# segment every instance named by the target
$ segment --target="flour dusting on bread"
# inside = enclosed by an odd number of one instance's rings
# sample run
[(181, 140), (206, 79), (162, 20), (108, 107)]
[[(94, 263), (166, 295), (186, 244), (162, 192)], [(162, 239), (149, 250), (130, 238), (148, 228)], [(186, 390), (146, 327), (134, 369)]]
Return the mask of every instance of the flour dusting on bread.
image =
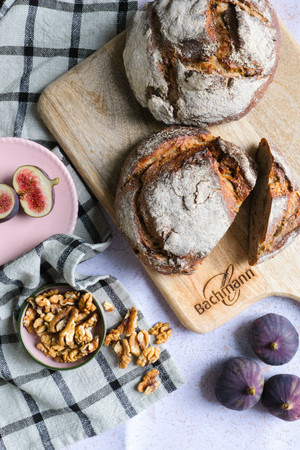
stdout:
[(255, 185), (256, 175), (254, 162), (240, 149), (234, 145), (210, 134), (207, 130), (185, 127), (171, 127), (154, 134), (140, 143), (129, 155), (122, 169), (116, 195), (115, 208), (116, 219), (120, 230), (142, 261), (162, 273), (192, 273), (196, 267), (212, 250), (230, 226), (243, 202)]
[(189, 1), (175, 0), (157, 0), (147, 4), (144, 10), (136, 13), (132, 26), (128, 34), (124, 55), (125, 70), (133, 92), (141, 105), (148, 108), (155, 118), (168, 124), (180, 123), (199, 126), (224, 122), (242, 117), (258, 102), (266, 90), (274, 75), (279, 56), (280, 34), (276, 15), (267, 0), (247, 0), (193, 0)]

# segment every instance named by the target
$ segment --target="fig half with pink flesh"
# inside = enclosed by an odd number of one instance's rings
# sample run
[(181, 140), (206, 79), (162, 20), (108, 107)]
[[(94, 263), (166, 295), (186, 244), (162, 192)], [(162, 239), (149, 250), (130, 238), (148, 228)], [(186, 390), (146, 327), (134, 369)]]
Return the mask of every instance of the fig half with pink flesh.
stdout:
[(19, 196), (21, 206), (26, 214), (32, 217), (36, 217), (38, 218), (43, 217), (49, 214), (53, 208), (55, 199), (54, 186), (58, 184), (59, 180), (58, 178), (50, 179), (46, 173), (41, 169), (35, 166), (29, 165), (25, 165), (18, 168), (13, 175), (13, 186)]
[(6, 184), (0, 184), (0, 223), (6, 222), (14, 217), (17, 213), (19, 209), (19, 199), (14, 189)]

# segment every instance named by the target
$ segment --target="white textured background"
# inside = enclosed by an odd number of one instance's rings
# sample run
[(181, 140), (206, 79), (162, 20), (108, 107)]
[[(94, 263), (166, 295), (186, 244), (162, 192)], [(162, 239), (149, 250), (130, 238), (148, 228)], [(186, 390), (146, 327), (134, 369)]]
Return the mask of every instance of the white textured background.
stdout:
[[(174, 330), (172, 338), (166, 345), (170, 352), (185, 375), (186, 384), (177, 391), (131, 420), (111, 431), (68, 447), (68, 450), (92, 450), (96, 449), (113, 450), (128, 449), (132, 450), (155, 449), (160, 450), (164, 448), (183, 450), (206, 449), (273, 450), (300, 449), (300, 422), (284, 422), (270, 415), (259, 405), (245, 412), (238, 412), (227, 410), (215, 401), (213, 393), (213, 380), (216, 364), (225, 357), (242, 355), (253, 357), (247, 338), (248, 329), (252, 320), (268, 312), (280, 313), (290, 319), (300, 334), (300, 304), (289, 299), (269, 298), (258, 303), (224, 326), (208, 334), (202, 335), (194, 334), (183, 327), (166, 303), (115, 227), (111, 224), (113, 232), (113, 242), (110, 249), (82, 267), (81, 270), (90, 274), (112, 274), (121, 281), (133, 297), (147, 319), (152, 325), (158, 321), (169, 321)], [(286, 25), (300, 44), (300, 0), (272, 0), (271, 2)], [(290, 363), (282, 367), (273, 367), (260, 363), (266, 377), (279, 373), (292, 373), (300, 376), (300, 350)]]

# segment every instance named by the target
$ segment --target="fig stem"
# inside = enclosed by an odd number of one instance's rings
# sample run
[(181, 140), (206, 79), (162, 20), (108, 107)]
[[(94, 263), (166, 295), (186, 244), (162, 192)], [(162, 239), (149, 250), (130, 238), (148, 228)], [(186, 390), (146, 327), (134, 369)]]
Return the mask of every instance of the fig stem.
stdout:
[(291, 409), (291, 407), (289, 403), (284, 403), (281, 405), (283, 409), (287, 410)]
[(275, 342), (272, 342), (270, 345), (271, 350), (277, 350), (278, 348), (278, 344), (275, 340)]
[(247, 393), (252, 396), (256, 395), (255, 394), (255, 387), (251, 387), (247, 389)]
[(59, 178), (54, 178), (56, 179), (52, 179), (51, 182), (52, 186), (57, 185), (59, 182)]

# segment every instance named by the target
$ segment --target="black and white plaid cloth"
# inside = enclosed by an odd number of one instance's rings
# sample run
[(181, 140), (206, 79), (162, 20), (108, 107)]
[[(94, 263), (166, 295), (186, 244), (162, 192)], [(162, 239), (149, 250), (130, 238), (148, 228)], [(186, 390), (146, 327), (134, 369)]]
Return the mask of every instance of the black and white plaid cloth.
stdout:
[[(88, 288), (101, 303), (106, 300), (114, 304), (115, 310), (107, 315), (108, 328), (115, 326), (134, 303), (120, 283), (111, 276), (88, 277), (76, 273), (76, 268), (79, 263), (106, 249), (110, 241), (110, 231), (97, 205), (59, 148), (52, 150), (67, 166), (76, 184), (79, 200), (79, 214), (74, 236), (60, 235), (52, 236), (30, 252), (0, 268), (0, 450), (55, 449), (113, 428), (174, 390), (183, 383), (182, 377), (167, 351), (163, 349), (159, 360), (153, 365), (159, 368), (162, 385), (148, 397), (136, 391), (136, 385), (146, 371), (131, 363), (126, 370), (119, 369), (117, 359), (111, 347), (104, 347), (93, 360), (81, 368), (64, 372), (47, 370), (32, 360), (23, 349), (18, 339), (16, 323), (21, 306), (25, 299), (39, 286), (64, 280), (78, 289)], [(128, 19), (137, 8), (137, 2), (122, 0), (99, 1), (93, 0), (6, 0), (0, 8), (0, 136), (13, 136), (31, 139), (51, 148), (55, 145), (52, 137), (42, 124), (36, 112), (36, 106), (39, 94), (45, 86), (125, 28)], [(148, 325), (139, 310), (138, 327), (148, 329)]]

